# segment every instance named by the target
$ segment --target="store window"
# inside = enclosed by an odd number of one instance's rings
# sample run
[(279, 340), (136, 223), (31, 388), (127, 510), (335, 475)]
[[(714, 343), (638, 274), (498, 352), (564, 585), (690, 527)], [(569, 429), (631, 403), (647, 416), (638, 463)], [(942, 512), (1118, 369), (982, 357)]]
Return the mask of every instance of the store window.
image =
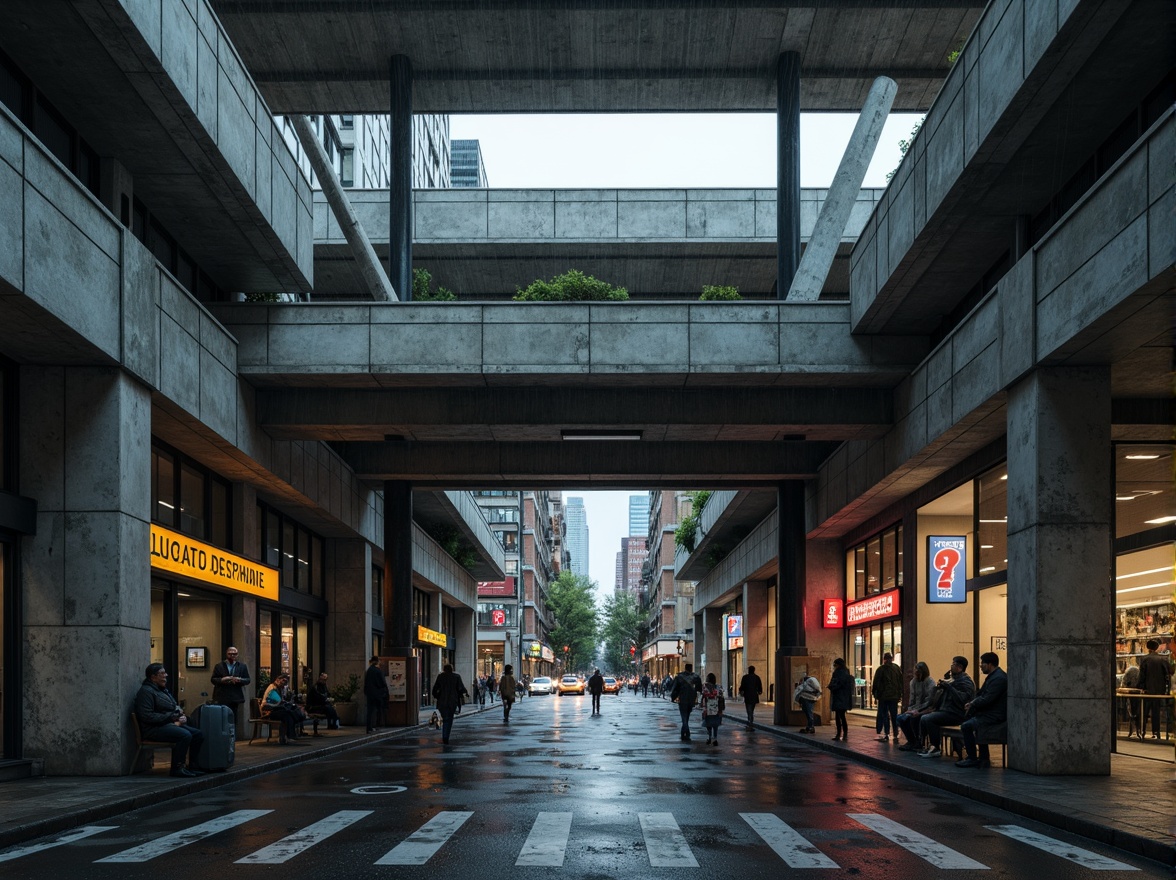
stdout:
[(258, 614), (258, 697), (262, 694), (276, 672), (280, 671), (291, 676), (291, 687), (297, 694), (304, 695), (320, 669), (322, 662), (322, 621), (264, 607)]
[(854, 625), (847, 615), (848, 664), (855, 677), (856, 689), (855, 708), (872, 709), (875, 704), (869, 686), (875, 669), (881, 664), (883, 653), (893, 653), (901, 666), (901, 588), (905, 580), (903, 544), (904, 532), (902, 525), (897, 524), (846, 551), (847, 611), (851, 606), (859, 609), (861, 625)]
[(1115, 538), (1147, 533), (1161, 534), (1157, 530), (1167, 527), (1171, 529), (1176, 523), (1176, 493), (1173, 489), (1173, 456), (1176, 446), (1165, 444), (1120, 444), (1115, 447)]
[(319, 597), (323, 596), (324, 572), (324, 544), (323, 539), (264, 503), (258, 502), (258, 544), (262, 549), (263, 562), (279, 570), (281, 587)]
[(414, 588), (413, 593), (413, 623), (417, 626), (423, 626), (430, 629), (433, 628), (431, 613), (431, 598), (429, 594)]
[(513, 627), (516, 622), (517, 605), (511, 603), (479, 602), (477, 606), (477, 622), (479, 626), (488, 627)]
[(213, 668), (223, 657), (227, 642), (228, 596), (199, 589), (188, 584), (153, 577), (151, 591), (150, 634), (150, 661), (163, 663), (169, 671), (169, 687), (182, 707), (190, 710), (205, 702), (212, 689), (211, 678)]
[(153, 441), (151, 453), (151, 466), (152, 516), (156, 523), (222, 547), (228, 547), (231, 509), (231, 489), (227, 482), (206, 468), (158, 441)]

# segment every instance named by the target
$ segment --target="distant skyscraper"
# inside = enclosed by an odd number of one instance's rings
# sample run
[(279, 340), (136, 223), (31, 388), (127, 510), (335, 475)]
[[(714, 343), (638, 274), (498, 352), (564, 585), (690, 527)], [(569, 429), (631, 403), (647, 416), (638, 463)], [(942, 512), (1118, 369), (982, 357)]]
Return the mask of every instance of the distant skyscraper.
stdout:
[(455, 188), (485, 188), (489, 186), (479, 141), (475, 139), (454, 139), (450, 141), (451, 173), (451, 186)]
[(569, 497), (565, 506), (566, 536), (566, 545), (570, 554), (570, 568), (573, 573), (589, 577), (589, 531), (586, 519), (586, 511), (582, 497)]
[(645, 540), (648, 536), (649, 520), (649, 497), (648, 494), (629, 496), (629, 527), (628, 536), (633, 537), (639, 537)]

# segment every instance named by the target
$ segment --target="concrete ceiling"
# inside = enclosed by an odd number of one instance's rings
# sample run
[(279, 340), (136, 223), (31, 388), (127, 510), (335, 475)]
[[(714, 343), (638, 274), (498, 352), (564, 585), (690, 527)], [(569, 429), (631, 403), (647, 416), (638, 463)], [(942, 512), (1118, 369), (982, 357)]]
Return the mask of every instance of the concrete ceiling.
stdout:
[(793, 50), (801, 54), (801, 102), (806, 111), (859, 111), (874, 77), (885, 74), (899, 82), (895, 111), (923, 110), (931, 104), (949, 68), (946, 57), (969, 36), (985, 4), (979, 0), (794, 0), (623, 0), (619, 2), (507, 0), (210, 0), (274, 113), (384, 113), (389, 107), (389, 57), (398, 54), (409, 56), (414, 68), (413, 110), (418, 113), (650, 112), (775, 111), (775, 67), (779, 54)]

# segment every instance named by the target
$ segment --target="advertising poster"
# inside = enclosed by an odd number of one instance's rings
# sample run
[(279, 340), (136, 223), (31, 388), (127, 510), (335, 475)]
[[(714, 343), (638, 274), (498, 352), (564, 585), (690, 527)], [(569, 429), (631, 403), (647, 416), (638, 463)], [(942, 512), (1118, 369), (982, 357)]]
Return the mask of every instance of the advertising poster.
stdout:
[(407, 662), (403, 659), (390, 659), (387, 664), (387, 684), (389, 692), (389, 699), (393, 702), (404, 702), (407, 698)]
[(962, 536), (928, 536), (928, 570), (927, 574), (928, 602), (933, 604), (950, 603), (966, 603), (966, 538)]

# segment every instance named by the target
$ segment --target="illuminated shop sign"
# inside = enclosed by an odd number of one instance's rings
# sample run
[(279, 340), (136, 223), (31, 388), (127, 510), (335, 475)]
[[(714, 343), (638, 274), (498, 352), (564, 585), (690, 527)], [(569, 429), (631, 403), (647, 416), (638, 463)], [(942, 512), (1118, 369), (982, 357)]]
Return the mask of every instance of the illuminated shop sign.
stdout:
[(532, 642), (527, 645), (527, 654), (529, 657), (537, 659), (541, 657), (542, 651), (542, 647), (540, 643), (536, 642)]
[(441, 632), (435, 631), (418, 625), (417, 630), (417, 640), (424, 643), (443, 647), (447, 647), (447, 636)]
[(856, 626), (896, 616), (900, 613), (899, 590), (896, 589), (877, 594), (868, 598), (846, 604), (845, 609), (845, 626)]
[(727, 632), (728, 650), (735, 650), (743, 647), (743, 619), (742, 615), (728, 615), (726, 628)]
[(962, 536), (928, 536), (928, 565), (927, 578), (928, 602), (933, 604), (946, 603), (966, 603), (966, 538)]
[(174, 531), (152, 524), (150, 528), (150, 564), (153, 569), (161, 570), (225, 589), (250, 594), (277, 602), (279, 593), (279, 574), (277, 570)]
[(824, 599), (822, 602), (822, 627), (839, 629), (844, 627), (845, 611), (845, 604), (843, 599)]

